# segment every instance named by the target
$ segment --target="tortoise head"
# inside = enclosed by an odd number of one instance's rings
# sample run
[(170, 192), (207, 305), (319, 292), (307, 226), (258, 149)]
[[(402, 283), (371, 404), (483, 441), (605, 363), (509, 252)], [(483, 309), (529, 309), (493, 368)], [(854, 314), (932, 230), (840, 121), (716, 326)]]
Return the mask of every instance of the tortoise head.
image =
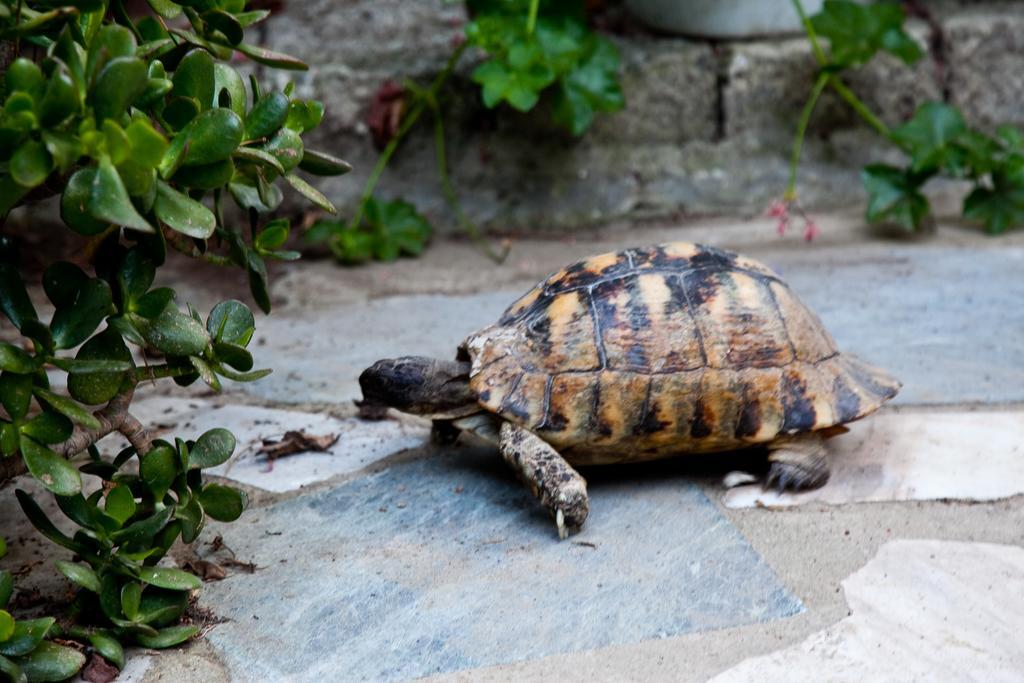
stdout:
[(470, 362), (446, 361), (425, 357), (407, 356), (393, 359), (382, 359), (362, 372), (359, 379), (365, 404), (390, 407), (404, 412), (431, 417), (436, 419), (460, 417), (480, 411), (480, 407), (469, 385)]

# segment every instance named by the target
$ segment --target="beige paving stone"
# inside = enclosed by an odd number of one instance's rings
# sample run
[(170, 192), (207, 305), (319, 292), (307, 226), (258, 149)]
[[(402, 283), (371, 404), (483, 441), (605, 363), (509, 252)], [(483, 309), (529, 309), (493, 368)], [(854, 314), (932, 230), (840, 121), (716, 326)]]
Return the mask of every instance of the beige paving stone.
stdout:
[(971, 500), (992, 500), (1024, 493), (1024, 447), (1020, 438), (1024, 428), (1024, 412), (1011, 410), (981, 410), (972, 412), (891, 410), (874, 415), (850, 425), (850, 432), (833, 438), (829, 443), (832, 474), (828, 483), (820, 489), (796, 494), (764, 491), (759, 483), (730, 489), (722, 496), (727, 507), (788, 506), (810, 503), (842, 504), (864, 502), (946, 499)]
[(887, 543), (867, 565), (842, 582), (851, 615), (798, 644), (763, 656), (750, 658), (710, 680), (716, 683), (791, 681), (849, 682), (872, 681), (1019, 681), (1024, 679), (1024, 649), (1020, 635), (1024, 629), (1024, 549), (1016, 546), (927, 540), (904, 540)]

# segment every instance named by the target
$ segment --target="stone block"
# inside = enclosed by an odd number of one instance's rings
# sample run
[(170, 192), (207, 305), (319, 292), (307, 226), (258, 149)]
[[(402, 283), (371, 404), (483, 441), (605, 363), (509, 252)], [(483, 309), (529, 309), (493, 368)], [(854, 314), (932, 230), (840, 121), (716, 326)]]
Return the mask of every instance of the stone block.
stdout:
[(619, 44), (622, 61), (621, 81), (626, 100), (626, 108), (614, 114), (598, 116), (586, 135), (599, 144), (604, 141), (680, 144), (693, 140), (713, 140), (717, 131), (716, 58), (709, 44), (666, 38), (655, 40), (621, 40)]
[[(778, 41), (760, 41), (733, 44), (726, 60), (725, 70), (726, 82), (722, 93), (725, 136), (752, 139), (769, 144), (787, 139), (792, 136), (802, 109), (811, 91), (818, 68), (807, 39), (802, 37)], [(881, 54), (864, 67), (848, 71), (843, 77), (852, 90), (883, 120), (894, 125), (906, 120), (922, 102), (941, 98), (942, 91), (935, 65), (928, 52), (929, 29), (920, 22), (910, 22), (907, 28), (927, 53), (913, 66), (906, 65), (891, 55)], [(818, 103), (811, 125), (812, 134), (829, 134), (832, 130), (857, 125), (856, 115), (832, 92), (827, 90)]]
[(1024, 22), (1024, 14), (1003, 9), (957, 14), (949, 17), (942, 23), (948, 70), (948, 86), (952, 103), (961, 108), (969, 123), (989, 129), (1003, 123), (1024, 124)]
[(625, 644), (785, 618), (804, 609), (740, 533), (679, 469), (591, 476), (591, 513), (584, 530), (569, 541), (559, 541), (553, 523), (493, 449), (456, 449), (389, 468), (319, 495), (300, 497), (250, 514), (247, 523), (217, 529), (230, 549), (261, 568), (243, 580), (211, 583), (204, 588), (203, 603), (226, 620), (207, 637), (236, 680), (333, 680), (342, 672), (345, 680), (393, 681)]

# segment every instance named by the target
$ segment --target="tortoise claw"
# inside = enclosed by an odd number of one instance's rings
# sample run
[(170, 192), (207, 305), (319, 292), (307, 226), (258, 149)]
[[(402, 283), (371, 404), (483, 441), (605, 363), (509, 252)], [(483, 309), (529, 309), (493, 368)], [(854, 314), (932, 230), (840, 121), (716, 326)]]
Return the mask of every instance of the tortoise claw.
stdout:
[(568, 531), (565, 522), (564, 512), (560, 507), (556, 513), (556, 523), (560, 540), (565, 540), (568, 536)]

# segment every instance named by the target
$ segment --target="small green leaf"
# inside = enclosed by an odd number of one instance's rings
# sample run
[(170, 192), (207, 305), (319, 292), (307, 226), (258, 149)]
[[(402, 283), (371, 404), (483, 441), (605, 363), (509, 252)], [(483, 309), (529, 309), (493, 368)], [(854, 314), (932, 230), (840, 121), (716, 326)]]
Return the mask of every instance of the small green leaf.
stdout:
[(162, 629), (157, 636), (153, 636), (135, 635), (135, 641), (141, 646), (154, 649), (163, 649), (175, 646), (187, 641), (196, 636), (199, 632), (199, 626), (176, 626)]
[(276, 158), (284, 169), (289, 172), (299, 165), (304, 155), (304, 146), (301, 138), (297, 132), (287, 128), (281, 128), (262, 146), (263, 150)]
[(25, 374), (34, 372), (37, 366), (33, 357), (21, 349), (9, 343), (0, 341), (0, 370), (7, 371), (18, 374)]
[(159, 219), (174, 230), (188, 236), (200, 239), (206, 239), (212, 236), (216, 227), (216, 219), (212, 211), (202, 204), (179, 192), (163, 181), (157, 181), (157, 197), (153, 208), (154, 212)]
[(8, 67), (4, 76), (6, 87), (8, 92), (22, 91), (30, 94), (37, 94), (42, 92), (45, 86), (45, 78), (39, 66), (31, 60), (24, 57), (20, 57), (12, 62)]
[(178, 474), (178, 458), (172, 447), (163, 443), (159, 443), (148, 453), (142, 457), (140, 468), (140, 474), (154, 501), (161, 502)]
[(343, 160), (326, 153), (307, 149), (304, 150), (302, 161), (298, 164), (300, 169), (317, 176), (337, 176), (346, 174), (352, 170), (352, 166)]
[(120, 545), (134, 545), (142, 543), (149, 543), (160, 532), (174, 513), (173, 507), (167, 507), (146, 518), (135, 522), (126, 527), (111, 534), (111, 540)]
[(13, 683), (28, 683), (28, 679), (17, 664), (13, 661), (4, 656), (0, 656), (0, 674), (4, 674)]
[(122, 587), (121, 594), (121, 608), (124, 615), (131, 621), (137, 621), (142, 592), (142, 585), (135, 582), (129, 582)]
[(32, 393), (32, 377), (27, 374), (16, 374), (5, 370), (0, 376), (0, 403), (7, 412), (9, 416), (15, 420), (20, 420), (24, 418), (29, 410)]
[(919, 188), (923, 180), (900, 169), (881, 164), (866, 166), (862, 172), (862, 180), (869, 195), (867, 211), (867, 219), (872, 222), (891, 220), (910, 232), (916, 230), (928, 214), (929, 208), (927, 199), (920, 193)]
[(275, 172), (279, 174), (285, 174), (284, 168), (278, 160), (271, 154), (255, 147), (248, 147), (242, 146), (235, 151), (233, 157), (238, 160), (264, 165), (270, 168)]
[(58, 495), (68, 496), (78, 493), (81, 489), (81, 478), (78, 470), (65, 459), (23, 434), (20, 440), (19, 445), (25, 463), (30, 473), (48, 490)]
[(90, 643), (96, 651), (108, 661), (120, 670), (125, 669), (125, 656), (124, 651), (120, 643), (114, 638), (102, 632), (96, 631), (89, 634), (89, 639)]
[(41, 444), (49, 445), (59, 443), (69, 438), (73, 430), (73, 425), (65, 416), (48, 411), (43, 411), (24, 424), (21, 428), (21, 432)]
[(137, 118), (126, 128), (125, 132), (131, 146), (133, 161), (144, 167), (154, 168), (159, 164), (169, 145), (163, 135), (156, 131), (148, 121), (142, 118)]
[(958, 109), (942, 103), (930, 102), (921, 106), (911, 120), (893, 131), (893, 139), (907, 150), (912, 158), (911, 171), (919, 172), (941, 168), (948, 163), (952, 151), (950, 143), (968, 130), (966, 124)]
[(58, 645), (47, 640), (38, 644), (32, 652), (22, 657), (18, 657), (15, 661), (29, 681), (37, 682), (51, 681), (55, 682), (67, 679), (79, 672), (86, 661), (86, 656), (74, 648)]
[(50, 265), (43, 274), (43, 285), (44, 291), (53, 305), (58, 308), (72, 306), (78, 297), (81, 289), (89, 279), (85, 272), (78, 266), (72, 263), (64, 261), (59, 261)]
[(240, 117), (230, 109), (214, 108), (201, 113), (184, 128), (174, 139), (164, 156), (159, 168), (161, 176), (167, 180), (181, 165), (190, 166), (208, 165), (228, 159), (241, 143), (244, 135), (244, 126)]
[(236, 16), (228, 12), (219, 9), (204, 12), (201, 16), (203, 21), (210, 27), (221, 33), (230, 45), (236, 45), (242, 41), (244, 36), (244, 31), (243, 27)]
[(203, 326), (190, 316), (182, 314), (174, 305), (169, 305), (156, 319), (148, 320), (136, 316), (133, 321), (149, 344), (166, 354), (180, 356), (201, 355), (210, 340), (209, 336)]
[(69, 418), (73, 421), (89, 429), (100, 429), (100, 423), (91, 412), (77, 404), (74, 400), (54, 393), (40, 387), (33, 387), (33, 393), (39, 399), (44, 401), (53, 409)]
[(29, 188), (33, 188), (43, 183), (53, 169), (54, 165), (53, 161), (43, 144), (34, 140), (21, 144), (11, 157), (9, 163), (8, 170), (11, 176), (19, 185)]
[(105, 510), (106, 514), (116, 520), (121, 526), (136, 513), (136, 504), (134, 496), (129, 488), (123, 485), (119, 485), (109, 490), (106, 496)]
[(244, 120), (246, 113), (246, 107), (247, 97), (243, 79), (234, 68), (227, 64), (219, 62), (215, 64), (215, 102), (216, 106), (229, 108)]
[(71, 581), (81, 587), (94, 593), (100, 594), (101, 586), (99, 578), (91, 568), (83, 564), (67, 561), (60, 560), (55, 563), (59, 571)]
[(7, 263), (0, 263), (0, 308), (16, 328), (20, 330), (24, 321), (37, 319), (37, 315), (28, 295), (23, 282), (17, 270), (11, 265)]
[(90, 336), (104, 319), (115, 312), (110, 287), (103, 279), (95, 278), (86, 281), (77, 291), (73, 303), (58, 308), (54, 315), (50, 326), (56, 348), (63, 349), (71, 348), (80, 344)]
[(289, 113), (290, 101), (288, 97), (281, 92), (277, 91), (265, 95), (251, 110), (245, 120), (246, 140), (255, 140), (270, 136), (276, 132), (284, 125)]
[(179, 569), (160, 567), (141, 567), (138, 572), (139, 578), (145, 583), (159, 587), (174, 590), (196, 590), (202, 586), (202, 582), (197, 576)]
[(189, 469), (199, 468), (204, 469), (219, 466), (228, 460), (234, 451), (236, 444), (235, 438), (231, 432), (222, 428), (216, 428), (206, 432), (199, 437), (191, 450), (189, 458)]
[(232, 522), (238, 519), (244, 510), (246, 503), (245, 494), (238, 490), (230, 487), (214, 484), (205, 487), (200, 495), (200, 502), (207, 515), (218, 521), (225, 522)]
[(12, 596), (14, 587), (12, 574), (6, 570), (0, 570), (0, 607), (6, 607), (8, 604), (11, 596)]
[(288, 115), (284, 125), (289, 128), (297, 132), (302, 133), (310, 131), (320, 125), (324, 116), (325, 110), (323, 103), (313, 100), (307, 101), (292, 101), (290, 105)]
[(240, 52), (256, 62), (284, 70), (292, 70), (305, 71), (309, 69), (308, 65), (296, 58), (264, 48), (241, 43), (233, 47)]
[(988, 233), (995, 234), (1002, 233), (1011, 227), (1024, 225), (1024, 186), (1020, 185), (998, 184), (992, 188), (977, 186), (963, 201), (963, 217), (981, 221)]
[(118, 57), (107, 62), (100, 73), (95, 84), (90, 92), (90, 100), (98, 122), (108, 118), (118, 120), (127, 112), (128, 106), (138, 98), (145, 90), (148, 80), (146, 62), (136, 57)]
[(96, 167), (86, 167), (78, 170), (71, 176), (62, 194), (60, 204), (60, 214), (63, 221), (73, 230), (79, 234), (86, 236), (98, 235), (109, 227), (111, 222), (94, 218), (89, 209), (92, 187), (96, 177)]
[(68, 390), (73, 398), (88, 405), (95, 405), (106, 403), (119, 393), (122, 384), (134, 365), (131, 352), (124, 343), (121, 335), (113, 327), (109, 327), (84, 343), (76, 356), (76, 361), (69, 367)]
[(0, 642), (0, 655), (11, 657), (18, 657), (26, 655), (33, 651), (43, 640), (55, 622), (54, 618), (42, 618), (30, 620), (17, 620), (12, 636), (5, 641)]
[(287, 174), (284, 179), (297, 191), (318, 207), (332, 214), (336, 214), (337, 210), (327, 197), (314, 187), (300, 177), (294, 174)]
[(91, 187), (88, 212), (94, 219), (123, 226), (147, 233), (156, 232), (153, 228), (138, 212), (132, 204), (124, 184), (116, 169), (108, 157), (104, 157), (100, 162)]
[(849, 0), (825, 0), (822, 11), (810, 18), (812, 25), (817, 34), (829, 40), (833, 63), (842, 66), (853, 66), (867, 63), (879, 49), (887, 50), (909, 65), (921, 58), (921, 51), (916, 42), (904, 32), (902, 26), (904, 15), (900, 5), (892, 2), (881, 2), (865, 5)]
[(0, 642), (4, 642), (10, 639), (14, 632), (15, 626), (15, 622), (9, 613), (1, 609), (0, 610)]
[(173, 85), (172, 95), (196, 100), (200, 105), (201, 112), (215, 106), (214, 97), (215, 80), (214, 73), (214, 61), (209, 52), (203, 49), (192, 49), (182, 58), (175, 71), (172, 79)]
[(255, 321), (251, 310), (242, 302), (235, 300), (227, 300), (219, 303), (213, 308), (207, 321), (207, 330), (215, 341), (228, 343), (246, 347), (251, 339), (255, 329)]

